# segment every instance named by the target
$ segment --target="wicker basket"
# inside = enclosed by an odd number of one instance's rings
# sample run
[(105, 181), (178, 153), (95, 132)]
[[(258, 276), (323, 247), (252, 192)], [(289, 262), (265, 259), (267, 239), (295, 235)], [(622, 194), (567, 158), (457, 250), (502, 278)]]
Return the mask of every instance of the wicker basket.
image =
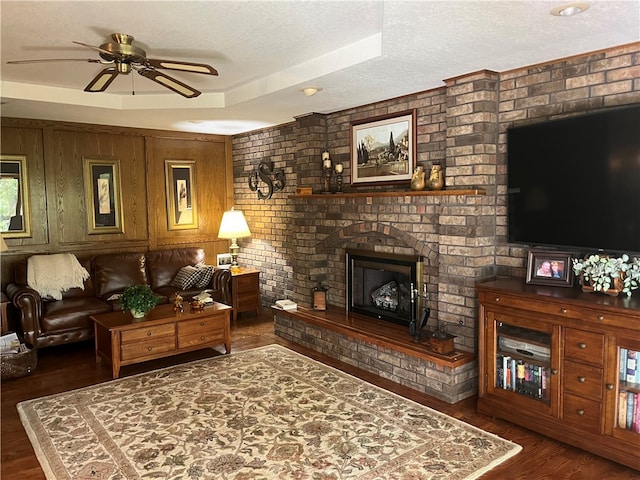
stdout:
[(607, 291), (602, 290), (596, 291), (590, 282), (586, 282), (581, 276), (579, 280), (583, 292), (598, 292), (612, 296), (616, 296), (623, 291), (624, 286), (623, 281), (624, 276), (621, 271), (620, 277), (613, 278), (611, 286)]
[(4, 380), (22, 377), (30, 374), (35, 370), (37, 363), (37, 350), (28, 348), (24, 352), (10, 353), (0, 355), (0, 363), (1, 379)]

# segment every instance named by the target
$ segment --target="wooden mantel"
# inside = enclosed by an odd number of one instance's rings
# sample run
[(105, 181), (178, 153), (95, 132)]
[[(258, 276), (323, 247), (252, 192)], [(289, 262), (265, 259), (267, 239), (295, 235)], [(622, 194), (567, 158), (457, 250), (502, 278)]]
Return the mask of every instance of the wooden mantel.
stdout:
[(446, 189), (448, 190), (430, 191), (397, 191), (361, 192), (337, 193), (325, 194), (321, 193), (305, 194), (294, 194), (289, 196), (289, 198), (306, 198), (321, 199), (344, 198), (369, 197), (391, 197), (414, 196), (444, 196), (467, 195), (486, 195), (486, 190), (482, 189)]

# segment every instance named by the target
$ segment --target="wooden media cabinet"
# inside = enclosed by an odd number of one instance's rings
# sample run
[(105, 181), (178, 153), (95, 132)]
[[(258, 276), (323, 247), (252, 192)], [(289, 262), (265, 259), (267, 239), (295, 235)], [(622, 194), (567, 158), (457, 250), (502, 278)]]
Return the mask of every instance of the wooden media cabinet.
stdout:
[[(640, 353), (640, 298), (623, 295), (614, 297), (598, 293), (585, 293), (576, 288), (569, 288), (526, 285), (523, 279), (503, 279), (478, 284), (479, 304), (479, 381), (478, 410), (482, 413), (501, 418), (633, 468), (640, 471), (640, 380), (631, 367), (639, 368), (637, 359), (628, 361), (632, 353)], [(629, 408), (629, 401), (636, 403)]]

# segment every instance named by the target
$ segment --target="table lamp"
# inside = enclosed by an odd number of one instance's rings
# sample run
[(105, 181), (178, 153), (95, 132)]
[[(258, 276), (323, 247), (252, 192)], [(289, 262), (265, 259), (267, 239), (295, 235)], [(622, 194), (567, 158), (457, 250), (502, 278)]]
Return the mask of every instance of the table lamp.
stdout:
[(231, 239), (230, 251), (232, 258), (232, 263), (230, 269), (233, 271), (239, 271), (239, 266), (237, 260), (239, 246), (236, 239), (252, 236), (243, 213), (232, 208), (231, 210), (224, 212), (221, 222), (219, 230), (218, 238), (225, 239)]

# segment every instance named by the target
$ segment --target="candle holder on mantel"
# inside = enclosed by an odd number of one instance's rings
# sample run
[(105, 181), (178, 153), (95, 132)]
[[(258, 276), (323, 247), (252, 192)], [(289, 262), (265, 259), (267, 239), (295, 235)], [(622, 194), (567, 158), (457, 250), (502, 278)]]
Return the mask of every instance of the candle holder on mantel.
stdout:
[(330, 187), (330, 182), (332, 171), (332, 166), (328, 151), (324, 151), (322, 154), (322, 163), (324, 184), (322, 192), (324, 194), (331, 194)]
[(343, 177), (342, 179), (343, 171), (343, 164), (339, 161), (338, 161), (335, 166), (336, 186), (336, 192), (338, 193), (342, 192), (343, 182)]

